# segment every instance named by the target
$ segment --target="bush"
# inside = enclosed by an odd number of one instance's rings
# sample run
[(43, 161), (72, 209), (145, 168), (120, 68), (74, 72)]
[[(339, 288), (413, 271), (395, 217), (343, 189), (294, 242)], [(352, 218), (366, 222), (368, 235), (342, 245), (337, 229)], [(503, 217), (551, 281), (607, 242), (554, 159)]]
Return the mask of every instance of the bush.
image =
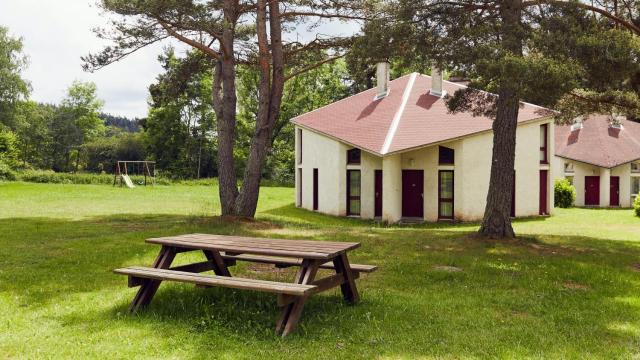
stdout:
[(18, 178), (14, 170), (4, 161), (0, 159), (0, 181), (14, 181)]
[(633, 204), (633, 208), (636, 216), (640, 217), (640, 195), (637, 195)]
[[(114, 180), (114, 175), (110, 174), (70, 173), (57, 173), (53, 171), (25, 171), (18, 176), (19, 180), (27, 182), (42, 183), (69, 184), (97, 184), (112, 185)], [(130, 176), (134, 184), (141, 185), (144, 183), (144, 176)], [(172, 183), (169, 180), (161, 178), (156, 178), (156, 185), (168, 185)]]
[(555, 181), (554, 192), (554, 203), (556, 207), (565, 208), (569, 208), (573, 206), (576, 196), (576, 191), (574, 186), (566, 179), (558, 179)]

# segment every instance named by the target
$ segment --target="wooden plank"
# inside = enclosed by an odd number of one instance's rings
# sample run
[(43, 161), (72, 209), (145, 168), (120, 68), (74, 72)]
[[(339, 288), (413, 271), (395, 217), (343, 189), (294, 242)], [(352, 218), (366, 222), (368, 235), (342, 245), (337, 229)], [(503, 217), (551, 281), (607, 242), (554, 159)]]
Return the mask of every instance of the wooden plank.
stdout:
[[(344, 277), (340, 273), (317, 280), (314, 281), (310, 284), (317, 286), (310, 295), (316, 294), (321, 292), (326, 291), (341, 285), (346, 281)], [(282, 307), (292, 303), (296, 301), (296, 297), (291, 296), (284, 294), (278, 295), (278, 306)], [(354, 273), (354, 278), (357, 279), (359, 278), (359, 273)]]
[(302, 296), (312, 292), (315, 288), (315, 285), (310, 285), (283, 283), (271, 281), (250, 279), (212, 275), (204, 275), (172, 270), (168, 270), (144, 267), (131, 267), (113, 270), (116, 273), (141, 278), (156, 280), (165, 280), (178, 282), (191, 283), (198, 285), (209, 286), (215, 286), (247, 290), (252, 290), (272, 293)]
[(181, 271), (186, 272), (199, 273), (207, 271), (212, 271), (213, 269), (213, 264), (209, 261), (203, 261), (205, 262), (201, 262), (183, 265), (170, 268), (170, 270)]
[[(234, 260), (260, 263), (273, 264), (279, 267), (285, 267), (300, 266), (303, 260), (297, 259), (283, 257), (263, 256), (247, 254), (235, 255), (230, 255), (225, 253), (222, 256), (225, 260), (230, 261)], [(357, 272), (371, 273), (377, 270), (377, 266), (373, 265), (351, 264), (352, 271)], [(333, 263), (328, 262), (320, 265), (320, 269), (327, 269), (334, 270), (335, 268)]]
[(359, 301), (359, 294), (355, 282), (355, 276), (350, 267), (350, 265), (346, 254), (342, 254), (334, 259), (334, 264), (337, 274), (344, 276), (345, 282), (341, 286), (341, 290), (343, 295), (346, 300), (352, 303), (355, 303)]
[(216, 275), (221, 276), (225, 276), (230, 277), (231, 275), (219, 251), (203, 250), (204, 253), (207, 258), (213, 265), (213, 269)]
[[(134, 313), (140, 309), (148, 306), (158, 289), (161, 282), (161, 280), (153, 280), (141, 282), (141, 286), (129, 307), (129, 312)], [(175, 249), (173, 247), (163, 246), (160, 251), (153, 264), (153, 268), (160, 269), (166, 269), (170, 267), (176, 255)], [(135, 283), (136, 282), (130, 279), (129, 284)]]
[[(276, 241), (259, 239), (251, 240), (245, 239), (241, 240), (229, 239), (224, 240), (220, 239), (192, 238), (183, 238), (181, 239), (169, 239), (170, 241), (194, 243), (205, 243), (211, 245), (228, 246), (245, 247), (278, 249), (296, 251), (311, 251), (327, 253), (333, 253), (350, 249), (352, 246), (346, 246), (341, 242), (339, 246), (325, 246), (322, 242), (308, 243), (302, 243), (297, 241), (285, 240)], [(167, 239), (151, 239), (150, 242), (157, 241), (167, 241)]]
[(308, 240), (288, 240), (264, 238), (258, 238), (231, 236), (199, 234), (189, 234), (178, 236), (146, 239), (149, 243), (172, 244), (177, 245), (187, 243), (196, 243), (200, 244), (204, 242), (208, 245), (225, 250), (221, 247), (265, 249), (301, 252), (315, 252), (335, 255), (338, 253), (357, 248), (361, 245), (358, 243), (314, 241)]
[(261, 248), (243, 247), (223, 245), (213, 245), (206, 243), (201, 243), (185, 241), (186, 242), (173, 240), (174, 241), (155, 240), (147, 242), (168, 246), (177, 246), (195, 249), (204, 250), (225, 251), (243, 253), (250, 253), (262, 255), (299, 257), (315, 259), (328, 259), (332, 257), (331, 254), (306, 251), (275, 250), (267, 248)]
[[(307, 297), (305, 296), (297, 299), (293, 304), (289, 305), (290, 309), (284, 328), (282, 331), (282, 337), (285, 337), (296, 329), (297, 325), (299, 322)], [(319, 268), (320, 262), (317, 260), (313, 260), (303, 264), (300, 269), (306, 269), (306, 271), (301, 272), (301, 277), (300, 284), (311, 284), (314, 280)]]
[(335, 242), (327, 241), (305, 240), (292, 240), (286, 239), (266, 238), (250, 237), (209, 234), (186, 234), (184, 235), (156, 238), (151, 239), (195, 239), (211, 241), (224, 241), (245, 242), (261, 242), (275, 244), (281, 243), (286, 244), (292, 243), (310, 246), (320, 246), (326, 248), (334, 248), (341, 249), (353, 246), (357, 247), (361, 244), (353, 242)]

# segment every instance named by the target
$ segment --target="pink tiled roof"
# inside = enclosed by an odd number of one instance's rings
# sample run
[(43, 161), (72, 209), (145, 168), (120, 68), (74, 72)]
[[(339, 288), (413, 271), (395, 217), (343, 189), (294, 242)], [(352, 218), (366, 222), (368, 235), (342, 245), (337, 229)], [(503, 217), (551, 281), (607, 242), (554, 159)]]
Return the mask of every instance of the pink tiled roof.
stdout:
[(640, 159), (640, 123), (622, 120), (622, 130), (609, 127), (609, 115), (592, 115), (585, 120), (581, 129), (571, 131), (571, 126), (556, 126), (555, 135), (555, 151), (558, 156), (603, 167), (610, 168), (636, 160)]
[[(492, 129), (492, 119), (481, 116), (474, 117), (471, 113), (449, 113), (444, 99), (430, 95), (431, 77), (414, 73), (390, 81), (390, 95), (375, 101), (376, 89), (370, 89), (292, 119), (294, 123), (377, 154), (383, 155), (441, 142)], [(545, 117), (545, 109), (531, 104), (523, 103), (519, 112), (518, 123)], [(443, 88), (449, 95), (466, 86), (459, 84), (443, 81)]]

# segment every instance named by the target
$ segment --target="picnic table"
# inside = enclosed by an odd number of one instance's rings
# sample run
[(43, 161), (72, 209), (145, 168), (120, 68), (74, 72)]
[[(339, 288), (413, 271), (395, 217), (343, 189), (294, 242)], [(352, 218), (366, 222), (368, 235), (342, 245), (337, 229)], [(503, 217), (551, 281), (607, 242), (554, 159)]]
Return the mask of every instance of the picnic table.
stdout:
[[(347, 253), (359, 247), (361, 243), (299, 240), (289, 240), (203, 234), (189, 234), (185, 235), (146, 239), (147, 243), (161, 245), (161, 250), (151, 267), (130, 267), (113, 270), (116, 274), (128, 275), (128, 287), (140, 287), (129, 308), (129, 312), (135, 312), (149, 305), (162, 281), (173, 281), (193, 284), (204, 287), (224, 287), (238, 289), (259, 291), (278, 294), (278, 306), (282, 307), (282, 312), (276, 323), (276, 332), (284, 337), (295, 329), (300, 319), (305, 303), (310, 296), (340, 286), (344, 299), (351, 303), (359, 302), (359, 295), (355, 281), (362, 272), (366, 273), (375, 271), (377, 267), (372, 265), (350, 264)], [(280, 268), (299, 267), (293, 283), (252, 279), (232, 276), (229, 268), (235, 265), (237, 261), (271, 264)], [(172, 263), (177, 254), (192, 251), (203, 251), (206, 261), (171, 267)], [(316, 280), (319, 268), (331, 270), (333, 274)], [(200, 274), (207, 271), (213, 271), (215, 275)]]

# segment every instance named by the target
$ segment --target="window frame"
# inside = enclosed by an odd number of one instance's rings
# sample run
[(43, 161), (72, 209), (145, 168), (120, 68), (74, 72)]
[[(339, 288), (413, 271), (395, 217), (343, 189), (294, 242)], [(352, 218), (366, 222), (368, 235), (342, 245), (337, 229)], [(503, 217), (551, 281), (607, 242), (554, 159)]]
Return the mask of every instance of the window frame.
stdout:
[[(361, 170), (355, 169), (346, 169), (346, 189), (347, 187), (346, 196), (346, 210), (347, 216), (361, 216), (362, 208), (362, 174)], [(355, 172), (359, 173), (360, 179), (360, 195), (356, 196), (352, 196), (351, 191), (351, 174)], [(357, 212), (352, 212), (351, 206), (351, 202), (356, 200), (360, 203), (360, 211), (356, 213)]]
[(549, 123), (545, 123), (545, 124), (540, 125), (540, 130), (545, 132), (544, 133), (544, 143), (540, 145), (540, 153), (541, 151), (544, 155), (544, 159), (540, 159), (540, 164), (547, 164), (549, 163), (548, 148), (549, 138), (548, 140), (549, 135), (548, 128)]
[[(455, 172), (452, 170), (439, 170), (438, 173), (438, 220), (453, 220), (455, 215), (455, 207), (454, 203), (455, 197)], [(450, 199), (446, 198), (442, 198), (442, 173), (446, 172), (451, 173), (452, 180), (451, 183), (452, 188), (451, 195)], [(446, 216), (442, 215), (441, 208), (441, 203), (451, 203), (451, 216)]]
[[(360, 165), (361, 163), (361, 159), (362, 155), (361, 150), (357, 148), (355, 148), (347, 150), (347, 165)], [(351, 154), (354, 154), (357, 153), (357, 162), (351, 160)]]
[[(451, 148), (443, 146), (439, 146), (439, 152), (438, 161), (439, 165), (455, 165), (455, 150)], [(444, 154), (451, 155), (451, 161), (447, 162), (448, 160), (443, 161), (443, 154)], [(449, 153), (447, 154), (447, 152), (451, 152)]]

